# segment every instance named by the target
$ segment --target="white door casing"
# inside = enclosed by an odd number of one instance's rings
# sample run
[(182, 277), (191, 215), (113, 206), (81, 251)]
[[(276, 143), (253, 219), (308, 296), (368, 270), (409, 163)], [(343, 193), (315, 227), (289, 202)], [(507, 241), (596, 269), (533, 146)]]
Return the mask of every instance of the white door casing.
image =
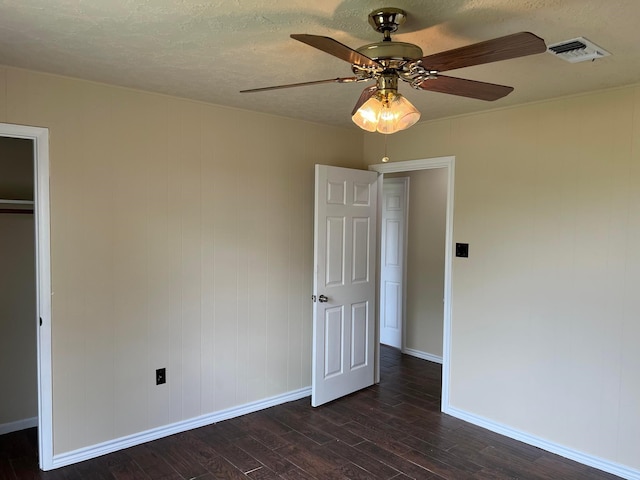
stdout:
[(315, 172), (314, 285), (312, 388), (312, 406), (318, 406), (373, 384), (375, 363), (376, 255), (377, 172), (316, 165)]
[(381, 235), (380, 290), (380, 343), (400, 349), (403, 348), (402, 336), (404, 321), (404, 274), (406, 242), (406, 232), (407, 222), (406, 215), (407, 193), (409, 178), (399, 178), (385, 179), (383, 183), (383, 199), (381, 223)]
[(450, 404), (450, 377), (452, 325), (452, 275), (453, 253), (453, 224), (455, 173), (455, 156), (448, 156), (425, 159), (393, 162), (370, 165), (368, 169), (383, 174), (441, 168), (447, 168), (447, 197), (446, 220), (445, 263), (445, 269), (444, 282), (445, 286), (444, 297), (444, 312), (442, 388), (441, 410), (445, 413), (451, 412), (453, 408)]

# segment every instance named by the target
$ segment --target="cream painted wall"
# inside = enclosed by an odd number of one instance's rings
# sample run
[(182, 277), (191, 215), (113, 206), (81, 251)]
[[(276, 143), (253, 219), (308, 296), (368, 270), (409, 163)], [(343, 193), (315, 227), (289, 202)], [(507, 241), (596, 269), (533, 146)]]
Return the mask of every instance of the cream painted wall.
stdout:
[[(422, 124), (389, 138), (388, 152), (393, 161), (449, 155), (456, 155), (454, 241), (471, 243), (469, 259), (454, 258), (452, 303), (451, 406), (563, 446), (639, 470), (638, 439), (640, 435), (640, 320), (640, 296), (636, 293), (640, 280), (640, 107), (640, 86), (614, 90)], [(373, 135), (365, 137), (365, 161), (377, 164), (384, 145)]]
[(20, 138), (4, 137), (0, 136), (0, 199), (27, 200), (33, 200), (34, 194), (33, 141)]
[(33, 418), (37, 416), (37, 402), (38, 398), (37, 385), (36, 316), (34, 223), (33, 215), (25, 214), (0, 214), (0, 383), (2, 390), (0, 397), (0, 425)]
[[(0, 383), (3, 387), (0, 396), (0, 425), (26, 420), (37, 416), (37, 364), (36, 335), (35, 230), (33, 214), (0, 214)], [(17, 200), (33, 200), (33, 143), (29, 140), (0, 137), (0, 199)], [(6, 204), (0, 207), (17, 208), (13, 205)]]
[[(313, 167), (314, 163), (362, 167), (362, 135), (357, 131), (329, 127), (11, 68), (0, 68), (0, 121), (49, 127), (50, 137), (54, 454), (60, 453), (310, 386), (313, 196)], [(159, 367), (167, 367), (167, 385), (156, 386), (154, 372)]]
[(410, 177), (406, 286), (406, 304), (405, 347), (442, 358), (443, 350), (443, 314), (446, 218), (447, 182), (447, 170), (441, 168), (391, 174), (387, 174), (384, 178), (403, 177)]

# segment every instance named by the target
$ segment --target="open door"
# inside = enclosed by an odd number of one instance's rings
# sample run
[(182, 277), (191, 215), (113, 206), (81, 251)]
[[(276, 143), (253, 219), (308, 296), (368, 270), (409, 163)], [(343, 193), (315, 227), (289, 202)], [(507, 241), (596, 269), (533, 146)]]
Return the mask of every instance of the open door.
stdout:
[(316, 165), (315, 174), (314, 283), (312, 390), (312, 406), (318, 406), (373, 384), (375, 363), (376, 254), (377, 172)]

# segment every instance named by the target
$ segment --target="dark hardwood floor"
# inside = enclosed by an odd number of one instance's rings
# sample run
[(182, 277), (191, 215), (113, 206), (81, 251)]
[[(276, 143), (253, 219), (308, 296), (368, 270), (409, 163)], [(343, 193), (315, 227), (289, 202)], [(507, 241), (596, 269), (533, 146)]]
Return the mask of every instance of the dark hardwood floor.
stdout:
[(256, 480), (279, 479), (450, 479), (454, 480), (485, 479), (609, 480), (619, 478), (507, 438), (440, 413), (441, 369), (439, 365), (400, 354), (397, 350), (384, 347), (382, 353), (382, 383), (325, 406), (313, 409), (308, 398), (162, 439), (49, 472), (40, 472), (37, 467), (37, 435), (35, 429), (0, 436), (0, 479), (94, 480), (119, 479), (205, 480), (250, 478)]

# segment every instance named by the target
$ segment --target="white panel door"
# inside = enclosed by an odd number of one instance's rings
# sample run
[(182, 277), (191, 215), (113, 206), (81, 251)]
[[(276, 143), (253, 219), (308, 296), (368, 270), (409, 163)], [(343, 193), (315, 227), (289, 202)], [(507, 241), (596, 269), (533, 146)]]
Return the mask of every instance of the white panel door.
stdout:
[(312, 406), (317, 406), (374, 384), (376, 281), (376, 238), (377, 172), (316, 165), (315, 178), (314, 282), (312, 393)]
[(402, 331), (404, 311), (404, 265), (406, 226), (406, 199), (408, 178), (399, 178), (397, 179), (385, 179), (383, 183), (383, 199), (381, 225), (380, 318), (380, 343), (397, 348), (402, 348)]

